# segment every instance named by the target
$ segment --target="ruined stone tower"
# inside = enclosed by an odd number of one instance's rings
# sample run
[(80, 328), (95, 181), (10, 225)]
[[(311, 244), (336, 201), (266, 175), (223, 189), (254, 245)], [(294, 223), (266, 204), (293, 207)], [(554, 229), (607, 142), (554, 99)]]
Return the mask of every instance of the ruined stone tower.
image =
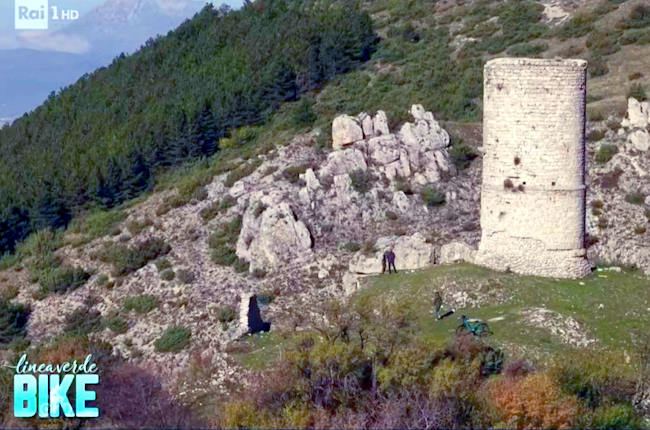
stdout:
[(487, 62), (484, 72), (484, 141), (483, 180), (481, 198), (481, 221), (482, 235), (475, 263), (499, 270), (511, 270), (516, 273), (563, 278), (577, 278), (591, 273), (584, 246), (585, 222), (585, 123), (586, 62), (582, 60), (556, 60), (512, 58), (501, 58)]

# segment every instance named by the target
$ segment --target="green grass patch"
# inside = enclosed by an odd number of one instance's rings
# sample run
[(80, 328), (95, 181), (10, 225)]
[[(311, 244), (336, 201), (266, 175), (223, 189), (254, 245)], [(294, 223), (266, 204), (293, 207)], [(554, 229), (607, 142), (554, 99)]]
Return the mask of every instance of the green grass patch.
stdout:
[(157, 339), (154, 344), (155, 348), (158, 352), (178, 352), (186, 348), (190, 344), (191, 332), (190, 328), (180, 327), (168, 327), (163, 333), (160, 338)]
[[(496, 272), (473, 265), (460, 265), (436, 267), (413, 273), (399, 273), (391, 277), (381, 276), (370, 278), (367, 287), (360, 290), (353, 298), (351, 302), (377, 310), (388, 303), (390, 309), (400, 308), (414, 324), (414, 330), (424, 339), (443, 341), (453, 333), (459, 321), (454, 317), (463, 314), (472, 318), (499, 319), (489, 324), (493, 334), (490, 341), (502, 346), (514, 345), (537, 354), (570, 353), (573, 348), (548, 332), (525, 323), (520, 312), (526, 308), (543, 306), (562, 315), (570, 316), (583, 325), (590, 335), (597, 339), (598, 345), (613, 349), (632, 348), (634, 334), (643, 332), (650, 322), (650, 314), (646, 311), (650, 303), (650, 281), (637, 271), (630, 270), (597, 272), (581, 280), (557, 280)], [(431, 313), (435, 291), (443, 291), (448, 284), (460, 287), (470, 298), (477, 294), (490, 296), (490, 291), (506, 293), (507, 299), (500, 303), (488, 303), (476, 308), (470, 307), (456, 309), (456, 316), (436, 322)]]
[(129, 311), (133, 311), (140, 314), (145, 314), (149, 312), (158, 307), (159, 303), (156, 297), (149, 295), (139, 295), (137, 296), (132, 296), (126, 297), (123, 301), (123, 305), (125, 310)]
[(617, 145), (611, 144), (603, 144), (599, 146), (599, 147), (595, 157), (595, 161), (602, 164), (606, 163), (611, 160), (611, 159), (618, 151)]
[(100, 261), (112, 264), (114, 268), (113, 272), (114, 276), (124, 276), (134, 272), (143, 267), (151, 261), (168, 254), (171, 250), (171, 246), (161, 239), (156, 238), (152, 238), (138, 244), (133, 247), (128, 247), (120, 243), (106, 243), (103, 248), (99, 250), (95, 256), (100, 259)]

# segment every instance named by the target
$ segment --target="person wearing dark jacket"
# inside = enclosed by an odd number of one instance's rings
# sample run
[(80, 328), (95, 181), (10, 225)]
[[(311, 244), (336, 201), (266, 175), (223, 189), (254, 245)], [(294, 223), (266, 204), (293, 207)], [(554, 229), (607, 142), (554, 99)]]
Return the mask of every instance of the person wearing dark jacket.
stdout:
[(396, 273), (397, 271), (395, 267), (395, 253), (394, 253), (392, 248), (391, 248), (386, 252), (384, 253), (383, 260), (383, 267), (382, 274), (385, 270), (387, 265), (389, 273), (392, 273), (391, 268)]

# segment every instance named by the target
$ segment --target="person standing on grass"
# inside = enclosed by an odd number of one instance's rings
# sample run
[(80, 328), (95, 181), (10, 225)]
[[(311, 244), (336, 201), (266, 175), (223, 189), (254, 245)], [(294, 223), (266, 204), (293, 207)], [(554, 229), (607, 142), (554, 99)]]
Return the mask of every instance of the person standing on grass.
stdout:
[(392, 247), (384, 254), (384, 259), (386, 264), (388, 268), (389, 273), (392, 273), (391, 268), (396, 274), (397, 272), (395, 265), (395, 254)]

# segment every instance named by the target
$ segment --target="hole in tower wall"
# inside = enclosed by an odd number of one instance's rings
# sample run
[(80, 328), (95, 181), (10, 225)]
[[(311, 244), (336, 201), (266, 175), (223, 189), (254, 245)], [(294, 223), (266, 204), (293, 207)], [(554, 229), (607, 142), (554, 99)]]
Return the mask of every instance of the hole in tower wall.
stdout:
[(514, 185), (510, 179), (506, 179), (505, 181), (504, 179), (504, 188), (507, 189), (511, 189), (515, 186)]
[(522, 160), (518, 157), (515, 157), (514, 159), (514, 163), (515, 165), (519, 165), (521, 161)]
[(551, 185), (554, 186), (556, 185), (556, 183), (554, 180)]

